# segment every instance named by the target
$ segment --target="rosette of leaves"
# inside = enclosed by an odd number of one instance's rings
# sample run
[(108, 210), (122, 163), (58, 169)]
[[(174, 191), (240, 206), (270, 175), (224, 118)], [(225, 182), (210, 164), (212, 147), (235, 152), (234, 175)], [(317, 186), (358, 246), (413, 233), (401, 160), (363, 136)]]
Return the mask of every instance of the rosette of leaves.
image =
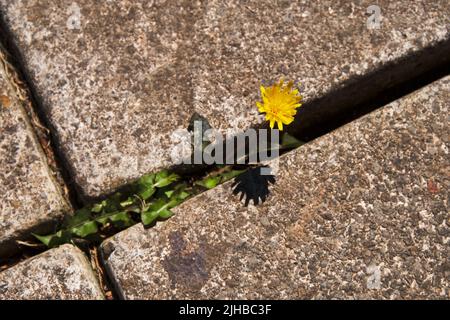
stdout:
[(214, 174), (191, 184), (181, 181), (178, 175), (165, 170), (158, 173), (145, 175), (129, 186), (126, 192), (118, 192), (106, 199), (78, 210), (63, 223), (60, 230), (52, 234), (46, 235), (33, 235), (48, 247), (53, 247), (79, 239), (84, 239), (90, 241), (101, 241), (104, 234), (112, 234), (107, 230), (120, 230), (141, 222), (147, 227), (159, 220), (165, 220), (173, 215), (171, 209), (178, 205), (189, 197), (207, 189), (211, 189), (218, 184), (226, 181), (240, 174), (244, 170), (234, 170), (230, 167), (222, 167)]
[(159, 218), (165, 219), (171, 216), (171, 209), (187, 198), (190, 194), (186, 189), (185, 183), (176, 184), (180, 177), (165, 170), (158, 173), (145, 175), (130, 186), (131, 191), (128, 195), (118, 192), (106, 199), (78, 210), (63, 223), (61, 229), (55, 233), (48, 235), (34, 235), (36, 238), (49, 247), (53, 247), (61, 244), (70, 242), (74, 239), (78, 238), (92, 240), (99, 236), (97, 235), (108, 228), (123, 229), (141, 221), (146, 225), (150, 224)]

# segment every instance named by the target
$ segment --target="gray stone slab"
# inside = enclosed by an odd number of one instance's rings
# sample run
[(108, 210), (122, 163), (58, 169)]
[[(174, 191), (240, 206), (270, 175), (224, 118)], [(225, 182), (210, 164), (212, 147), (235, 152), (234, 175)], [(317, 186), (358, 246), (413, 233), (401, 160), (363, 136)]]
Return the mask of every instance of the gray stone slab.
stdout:
[[(367, 9), (374, 1), (236, 1), (152, 1), (22, 0), (0, 0), (0, 6), (5, 21), (22, 54), (24, 63), (47, 115), (58, 136), (62, 153), (67, 159), (80, 190), (89, 198), (101, 195), (142, 174), (172, 165), (171, 150), (176, 141), (170, 138), (175, 129), (186, 128), (194, 111), (206, 117), (216, 129), (238, 131), (259, 121), (255, 103), (259, 98), (258, 88), (261, 82), (271, 82), (284, 75), (287, 79), (300, 80), (306, 103), (338, 89), (341, 84), (360, 75), (370, 73), (423, 49), (449, 39), (448, 21), (449, 1), (377, 1), (382, 13), (381, 29), (367, 29)], [(378, 89), (390, 86), (401, 78), (424, 68), (424, 60), (412, 59), (417, 65), (373, 82), (373, 87)], [(429, 60), (439, 60), (436, 56), (429, 54)], [(355, 100), (357, 95), (345, 94)]]
[(104, 299), (104, 297), (94, 273), (85, 255), (77, 248), (71, 245), (65, 245), (52, 249), (18, 264), (0, 273), (0, 300), (57, 300), (61, 299), (82, 300)]
[(276, 181), (266, 202), (262, 205), (245, 207), (231, 191), (231, 183), (227, 183), (187, 201), (175, 209), (174, 217), (147, 230), (138, 224), (102, 243), (102, 252), (107, 269), (122, 296), (127, 299), (221, 298), (242, 299), (343, 298), (425, 299), (450, 297), (449, 230), (449, 158), (450, 136), (449, 125), (450, 77), (447, 77), (339, 129), (281, 157)]
[(48, 232), (52, 224), (63, 217), (64, 213), (69, 211), (69, 207), (63, 198), (60, 189), (56, 184), (47, 165), (45, 156), (34, 135), (25, 111), (8, 85), (0, 71), (0, 194), (0, 257), (13, 253), (18, 249), (14, 241), (30, 237), (30, 232)]

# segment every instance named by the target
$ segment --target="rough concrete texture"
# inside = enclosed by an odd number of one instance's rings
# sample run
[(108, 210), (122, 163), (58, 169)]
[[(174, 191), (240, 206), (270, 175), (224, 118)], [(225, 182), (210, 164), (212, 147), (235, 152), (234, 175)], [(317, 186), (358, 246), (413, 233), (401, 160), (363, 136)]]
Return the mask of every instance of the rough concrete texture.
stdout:
[(245, 207), (231, 191), (231, 183), (227, 183), (187, 201), (175, 209), (176, 216), (147, 231), (139, 224), (107, 240), (101, 247), (107, 268), (121, 295), (126, 299), (185, 298), (279, 299), (294, 298), (355, 298), (412, 299), (450, 298), (450, 280), (449, 178), (450, 168), (449, 157), (450, 135), (448, 124), (450, 93), (449, 76), (281, 157), (277, 179), (266, 202), (262, 205)]
[(34, 135), (25, 112), (0, 72), (0, 202), (0, 257), (14, 252), (17, 248), (15, 240), (30, 236), (30, 232), (48, 231), (51, 224), (62, 217), (64, 213), (68, 211), (68, 206), (63, 198), (59, 188), (55, 183), (47, 166), (45, 157)]
[(63, 245), (63, 246), (53, 249), (27, 260), (0, 273), (0, 300), (22, 300), (26, 299), (39, 300), (54, 300), (65, 299), (80, 300), (105, 299), (96, 278), (85, 255), (77, 248), (71, 245)]
[[(4, 19), (22, 53), (24, 62), (49, 119), (56, 130), (60, 143), (59, 147), (67, 159), (77, 184), (86, 196), (94, 197), (109, 191), (142, 174), (170, 165), (172, 147), (179, 141), (170, 138), (176, 129), (185, 129), (194, 111), (206, 117), (215, 128), (236, 130), (245, 128), (258, 121), (255, 103), (259, 98), (258, 88), (261, 82), (269, 83), (284, 75), (287, 79), (300, 80), (306, 101), (323, 96), (347, 80), (372, 71), (400, 58), (449, 38), (448, 19), (449, 1), (376, 1), (381, 9), (381, 29), (367, 29), (367, 9), (374, 1), (274, 1), (270, 0), (222, 1), (158, 0), (154, 1), (20, 0), (0, 0)], [(383, 79), (387, 87), (390, 79)]]

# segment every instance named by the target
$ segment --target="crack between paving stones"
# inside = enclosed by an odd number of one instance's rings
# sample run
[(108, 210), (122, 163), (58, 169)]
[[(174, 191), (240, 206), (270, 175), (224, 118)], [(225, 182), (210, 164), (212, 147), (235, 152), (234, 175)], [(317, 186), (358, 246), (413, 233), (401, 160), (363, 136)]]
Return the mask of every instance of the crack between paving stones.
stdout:
[(107, 300), (113, 300), (118, 299), (118, 293), (117, 288), (114, 286), (114, 282), (109, 278), (108, 273), (101, 257), (99, 253), (98, 247), (95, 246), (89, 249), (89, 255), (91, 266), (98, 280), (102, 291), (104, 295)]
[(298, 111), (293, 123), (286, 128), (287, 132), (302, 141), (308, 142), (316, 138), (326, 134), (336, 129), (419, 89), (445, 76), (450, 74), (450, 38), (430, 46), (396, 60), (392, 61), (370, 73), (355, 77), (345, 82), (336, 89), (322, 97), (306, 102)]
[(12, 35), (0, 15), (0, 51), (7, 60), (11, 77), (7, 80), (15, 90), (22, 105), (27, 113), (29, 121), (36, 137), (47, 160), (47, 165), (52, 174), (52, 177), (60, 187), (63, 192), (63, 196), (69, 205), (74, 209), (80, 208), (82, 203), (78, 196), (71, 177), (70, 172), (66, 166), (67, 162), (65, 157), (56, 146), (58, 145), (58, 138), (55, 130), (51, 125), (43, 113), (42, 105), (27, 75), (20, 52), (14, 43)]

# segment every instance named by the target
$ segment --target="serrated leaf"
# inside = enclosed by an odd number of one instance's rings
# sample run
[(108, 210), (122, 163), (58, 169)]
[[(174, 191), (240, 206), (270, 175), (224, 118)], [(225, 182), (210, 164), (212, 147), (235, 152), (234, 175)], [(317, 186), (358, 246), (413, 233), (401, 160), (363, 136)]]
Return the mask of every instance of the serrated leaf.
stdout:
[(187, 191), (184, 191), (180, 192), (180, 193), (177, 198), (180, 200), (183, 200), (190, 196), (190, 193), (186, 192)]
[(167, 198), (169, 198), (174, 194), (175, 190), (167, 190), (169, 191), (165, 191), (164, 193)]
[(159, 199), (150, 205), (148, 209), (141, 214), (141, 219), (144, 225), (147, 225), (151, 223), (156, 219), (159, 217), (166, 217), (171, 215), (172, 214), (169, 209), (171, 207), (175, 205), (177, 201), (173, 200), (172, 200), (168, 202), (164, 201), (164, 199)]
[(51, 240), (55, 235), (56, 234), (45, 235), (47, 236), (38, 235), (34, 233), (32, 233), (32, 235), (45, 245), (48, 246)]
[(96, 221), (89, 221), (79, 226), (72, 228), (71, 231), (74, 234), (82, 238), (83, 238), (89, 235), (94, 234), (98, 232), (98, 227)]
[(138, 192), (138, 194), (142, 199), (146, 200), (152, 196), (155, 192), (155, 188), (151, 187), (147, 187), (147, 188), (142, 190)]
[(122, 194), (118, 192), (109, 198), (105, 200), (104, 211), (107, 212), (112, 212), (117, 211), (121, 209), (120, 202), (121, 202)]
[(159, 213), (150, 211), (146, 211), (142, 213), (141, 214), (141, 220), (144, 225), (148, 225), (150, 224), (158, 218)]
[(100, 213), (106, 205), (106, 201), (102, 201), (102, 202), (94, 204), (92, 207), (91, 211), (95, 213)]
[(89, 209), (85, 207), (76, 211), (75, 211), (74, 215), (68, 218), (64, 225), (63, 224), (64, 229), (69, 229), (82, 223), (91, 219), (91, 213)]
[(154, 187), (155, 179), (155, 174), (148, 174), (143, 176), (136, 182), (137, 188), (137, 195), (143, 199), (145, 200), (149, 198), (154, 194), (155, 190), (155, 185)]
[(141, 186), (147, 187), (148, 186), (153, 186), (153, 185), (155, 181), (155, 174), (147, 174), (138, 179), (137, 184)]
[(216, 176), (214, 177), (208, 177), (200, 181), (197, 181), (196, 184), (204, 187), (208, 189), (211, 189), (217, 186), (219, 183), (221, 179), (221, 177), (220, 176)]
[(44, 236), (35, 234), (31, 234), (35, 237), (49, 248), (57, 246), (65, 243), (69, 243), (71, 239), (71, 234), (69, 231), (65, 230), (61, 230), (56, 233)]
[(72, 236), (71, 232), (67, 230), (59, 230), (51, 240), (49, 244), (50, 247), (54, 247), (65, 243), (70, 243)]
[(168, 204), (168, 208), (172, 208), (184, 201), (186, 198), (190, 196), (190, 194), (186, 189), (186, 185), (184, 184), (180, 184), (176, 186), (174, 191), (170, 194), (170, 196), (166, 202)]
[(110, 217), (111, 222), (116, 226), (121, 227), (126, 227), (130, 226), (134, 224), (133, 221), (127, 213), (128, 212), (120, 212), (116, 214), (115, 214)]
[(170, 218), (173, 214), (173, 212), (171, 210), (167, 209), (168, 210), (164, 210), (159, 213), (159, 218), (163, 219), (167, 219)]
[(161, 188), (167, 186), (176, 181), (180, 178), (179, 177), (178, 175), (173, 173), (171, 174), (166, 170), (157, 173), (155, 180), (156, 180), (154, 187)]
[(221, 178), (221, 183), (225, 182), (236, 177), (246, 171), (244, 170), (232, 170), (228, 172), (226, 172), (221, 174), (222, 180)]
[(95, 221), (96, 221), (102, 225), (103, 227), (107, 225), (109, 222), (109, 217), (101, 217), (103, 216), (96, 218)]

